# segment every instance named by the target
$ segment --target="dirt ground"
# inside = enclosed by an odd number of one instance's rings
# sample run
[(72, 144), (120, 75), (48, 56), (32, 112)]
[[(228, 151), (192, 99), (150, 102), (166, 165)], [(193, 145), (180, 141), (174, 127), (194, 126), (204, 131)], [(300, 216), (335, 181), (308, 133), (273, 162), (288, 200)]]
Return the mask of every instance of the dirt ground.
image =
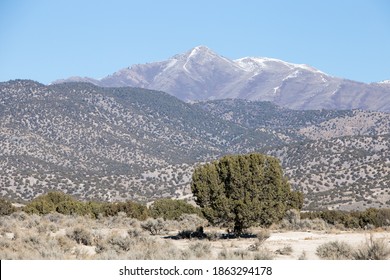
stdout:
[[(325, 243), (333, 241), (343, 241), (349, 244), (355, 248), (365, 243), (370, 237), (372, 235), (374, 239), (383, 239), (390, 245), (390, 231), (373, 232), (371, 231), (333, 231), (329, 232), (321, 231), (271, 231), (270, 236), (263, 244), (262, 246), (270, 251), (275, 253), (274, 258), (276, 260), (296, 260), (300, 259), (315, 260), (319, 259), (316, 253), (317, 247)], [(239, 239), (231, 239), (211, 241), (211, 250), (215, 256), (216, 255), (223, 250), (246, 250), (258, 240), (255, 238), (241, 238)], [(179, 248), (188, 248), (191, 242), (196, 242), (198, 241), (185, 239), (172, 241)], [(293, 251), (287, 255), (278, 254), (277, 251), (287, 246), (290, 246)]]

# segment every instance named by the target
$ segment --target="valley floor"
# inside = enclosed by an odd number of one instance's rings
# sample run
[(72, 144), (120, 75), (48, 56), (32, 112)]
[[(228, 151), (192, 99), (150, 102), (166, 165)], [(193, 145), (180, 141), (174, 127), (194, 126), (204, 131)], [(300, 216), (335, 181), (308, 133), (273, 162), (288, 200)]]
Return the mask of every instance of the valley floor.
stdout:
[(223, 259), (228, 260), (255, 259), (295, 260), (302, 259), (313, 260), (320, 259), (316, 252), (318, 246), (335, 241), (348, 243), (355, 250), (361, 248), (371, 240), (380, 241), (386, 253), (385, 260), (390, 258), (390, 228), (360, 231), (345, 231), (333, 228), (325, 230), (266, 230), (258, 228), (251, 229), (253, 236), (246, 238), (221, 239), (222, 229), (205, 227), (204, 232), (208, 235), (208, 239), (180, 239), (178, 233), (188, 231), (194, 224), (194, 220), (188, 219), (180, 222), (172, 221), (163, 221), (166, 231), (154, 235), (144, 226), (146, 222), (142, 222), (122, 216), (108, 217), (100, 219), (92, 219), (84, 217), (73, 217), (56, 214), (49, 214), (44, 216), (30, 215), (23, 213), (15, 213), (10, 216), (0, 216), (0, 259), (101, 259), (105, 260), (118, 259), (164, 260), (207, 259)]
[[(268, 249), (275, 260), (296, 260), (300, 259), (315, 260), (321, 259), (316, 254), (316, 249), (321, 245), (325, 243), (334, 241), (345, 242), (355, 248), (363, 245), (369, 240), (371, 235), (372, 235), (374, 239), (384, 239), (386, 243), (390, 245), (390, 231), (371, 232), (371, 231), (315, 231), (271, 231), (270, 236), (262, 245), (263, 249)], [(241, 239), (229, 240), (221, 240), (211, 242), (213, 255), (217, 255), (226, 248), (231, 251), (248, 250), (249, 247), (256, 242), (256, 238)], [(185, 248), (192, 241), (184, 240), (178, 241), (178, 246)], [(283, 254), (283, 248), (288, 248), (289, 246), (292, 250), (291, 253)]]

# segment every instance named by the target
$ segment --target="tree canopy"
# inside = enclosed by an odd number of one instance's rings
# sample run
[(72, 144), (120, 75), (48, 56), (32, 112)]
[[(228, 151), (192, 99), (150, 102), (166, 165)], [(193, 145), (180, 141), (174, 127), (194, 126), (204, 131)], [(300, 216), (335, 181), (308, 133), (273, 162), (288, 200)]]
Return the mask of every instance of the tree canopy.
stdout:
[(303, 202), (303, 197), (301, 193), (292, 191), (288, 182), (277, 159), (273, 157), (260, 154), (248, 154), (246, 155), (231, 155), (223, 157), (216, 161), (199, 166), (195, 169), (192, 178), (191, 188), (197, 203), (201, 208), (204, 215), (212, 225), (217, 225), (226, 226), (233, 229), (234, 233), (239, 234), (245, 229), (255, 225), (268, 226), (282, 218), (287, 210), (291, 208), (301, 209)]

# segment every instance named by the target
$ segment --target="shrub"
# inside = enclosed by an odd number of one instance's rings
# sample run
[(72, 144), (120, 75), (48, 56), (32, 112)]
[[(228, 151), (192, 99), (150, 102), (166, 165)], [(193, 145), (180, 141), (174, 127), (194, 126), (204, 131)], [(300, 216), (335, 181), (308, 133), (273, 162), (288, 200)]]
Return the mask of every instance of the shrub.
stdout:
[(299, 224), (301, 219), (299, 210), (295, 209), (289, 209), (288, 211), (287, 209), (284, 219), (285, 219), (294, 227)]
[(62, 201), (58, 203), (56, 207), (56, 211), (61, 214), (68, 215), (86, 215), (88, 212), (85, 204), (76, 200), (69, 200), (67, 201)]
[(129, 236), (124, 237), (119, 235), (111, 235), (107, 240), (107, 244), (108, 244), (117, 252), (123, 251), (125, 252), (130, 251), (130, 250), (134, 243)]
[(305, 218), (313, 219), (318, 218), (322, 219), (329, 224), (334, 225), (340, 224), (347, 228), (360, 228), (377, 227), (381, 227), (390, 225), (390, 209), (380, 209), (370, 208), (363, 211), (357, 211), (349, 212), (334, 210), (327, 210), (323, 211), (302, 213), (300, 217)]
[(16, 211), (15, 207), (13, 206), (11, 202), (2, 198), (0, 198), (0, 216), (7, 215), (9, 215)]
[(316, 252), (317, 256), (322, 259), (333, 260), (344, 260), (351, 259), (352, 257), (353, 251), (352, 247), (348, 244), (344, 242), (336, 241), (331, 241), (333, 242), (328, 242), (317, 247)]
[(195, 214), (184, 214), (179, 217), (178, 222), (180, 228), (183, 229), (189, 230), (193, 230), (193, 231), (200, 227), (203, 227), (207, 225), (207, 221), (204, 219)]
[(390, 226), (390, 209), (386, 208), (388, 209), (379, 209), (379, 211), (377, 215), (377, 218), (378, 226), (382, 227), (386, 226)]
[(154, 219), (149, 218), (149, 219), (142, 223), (141, 222), (141, 227), (146, 230), (150, 232), (152, 235), (156, 235), (161, 233), (165, 228), (165, 223), (163, 219), (162, 218)]
[(55, 205), (51, 202), (44, 200), (46, 199), (41, 198), (37, 198), (26, 205), (23, 209), (23, 211), (29, 214), (33, 214), (44, 215), (48, 214), (54, 211), (55, 211)]
[(187, 214), (196, 214), (202, 216), (201, 210), (198, 208), (182, 200), (165, 199), (161, 199), (156, 201), (151, 205), (150, 210), (151, 216), (154, 218), (163, 218), (166, 220), (179, 220), (182, 215)]
[(104, 215), (104, 208), (106, 204), (106, 203), (103, 202), (89, 201), (85, 203), (85, 207), (87, 212), (90, 217), (97, 219), (101, 216)]
[(364, 245), (363, 245), (354, 252), (353, 257), (356, 260), (384, 260), (389, 259), (390, 255), (390, 249), (387, 243), (382, 239), (380, 239), (374, 240), (373, 236), (371, 235)]
[(75, 241), (79, 244), (87, 245), (92, 245), (92, 237), (91, 233), (87, 230), (81, 227), (77, 227), (72, 230), (67, 232), (67, 237)]
[(69, 195), (59, 192), (55, 191), (57, 192), (49, 192), (46, 194), (39, 196), (26, 205), (23, 210), (27, 213), (32, 214), (44, 215), (57, 210), (57, 206), (62, 203), (64, 204), (69, 203), (72, 201), (75, 201), (74, 198)]
[(68, 238), (66, 236), (60, 235), (56, 237), (55, 236), (55, 241), (56, 239), (58, 245), (64, 253), (70, 253), (73, 247), (74, 247), (74, 243)]
[(94, 218), (98, 218), (102, 215), (109, 216), (115, 216), (120, 212), (126, 213), (127, 217), (134, 218), (140, 220), (145, 220), (148, 216), (148, 210), (146, 206), (132, 201), (110, 203), (102, 202), (84, 202), (76, 200), (72, 196), (59, 192), (50, 192), (46, 194), (39, 196), (28, 204), (23, 209), (26, 213), (44, 215), (53, 212), (57, 212), (66, 215), (87, 215)]
[(377, 217), (378, 219), (378, 214), (379, 210), (374, 208), (370, 208), (358, 214), (360, 227), (363, 228), (365, 228), (370, 225), (376, 226), (380, 226)]
[(250, 251), (259, 251), (262, 246), (266, 240), (270, 237), (270, 232), (267, 230), (260, 230), (256, 235), (257, 239), (255, 243), (250, 245), (248, 249)]
[(144, 205), (135, 202), (129, 201), (124, 202), (108, 203), (103, 206), (103, 213), (107, 216), (114, 216), (118, 214), (120, 212), (125, 212), (128, 217), (133, 218), (140, 220), (146, 220), (149, 216), (147, 207)]
[(276, 250), (276, 253), (282, 255), (291, 255), (291, 254), (293, 251), (292, 247), (288, 245), (284, 246), (283, 248), (279, 249)]
[(301, 254), (298, 258), (298, 260), (306, 260), (307, 258), (306, 253), (307, 252), (303, 250)]
[(259, 243), (263, 244), (265, 241), (266, 240), (270, 237), (270, 232), (268, 230), (264, 229), (260, 231), (256, 234), (256, 238), (257, 237)]
[(273, 260), (275, 257), (274, 253), (267, 248), (263, 247), (262, 246), (254, 255), (254, 260)]
[(192, 243), (189, 245), (189, 249), (194, 255), (195, 253), (196, 258), (201, 258), (205, 256), (209, 256), (211, 253), (211, 246), (209, 242), (205, 242), (198, 241), (194, 243)]
[(143, 231), (142, 233), (141, 229), (137, 228), (132, 228), (127, 231), (129, 232), (127, 232), (129, 237), (132, 238), (138, 238), (142, 236), (143, 235)]
[(49, 213), (51, 214), (47, 214), (45, 217), (47, 220), (53, 223), (59, 224), (64, 218), (64, 215), (57, 213)]
[(71, 201), (76, 200), (71, 196), (69, 195), (59, 191), (51, 191), (46, 194), (47, 195), (43, 195), (40, 197), (52, 203), (55, 205), (57, 205), (62, 202), (67, 201)]

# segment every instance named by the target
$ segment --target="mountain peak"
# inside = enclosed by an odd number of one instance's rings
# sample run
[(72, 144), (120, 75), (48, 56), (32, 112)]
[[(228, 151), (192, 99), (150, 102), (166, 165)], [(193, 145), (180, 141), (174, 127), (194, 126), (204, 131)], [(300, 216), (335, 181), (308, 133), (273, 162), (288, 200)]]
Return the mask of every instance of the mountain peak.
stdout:
[(219, 57), (219, 55), (215, 52), (206, 46), (201, 45), (192, 49), (185, 54), (185, 56), (187, 56), (189, 58), (194, 57), (192, 58), (203, 57)]
[(212, 51), (210, 48), (204, 45), (200, 45), (195, 47), (191, 50), (193, 50), (206, 52), (208, 51)]
[(200, 45), (181, 54), (176, 55), (165, 61), (136, 65), (120, 70), (109, 76), (98, 80), (81, 78), (73, 78), (69, 80), (86, 81), (105, 87), (122, 87), (131, 86), (164, 91), (185, 101), (232, 98), (275, 102), (279, 105), (294, 109), (337, 109), (357, 108), (386, 111), (390, 110), (388, 103), (376, 100), (390, 100), (389, 83), (366, 84), (349, 81), (330, 76), (306, 64), (297, 64), (273, 58), (261, 57), (245, 57), (240, 59), (232, 60), (216, 53), (207, 46)]

